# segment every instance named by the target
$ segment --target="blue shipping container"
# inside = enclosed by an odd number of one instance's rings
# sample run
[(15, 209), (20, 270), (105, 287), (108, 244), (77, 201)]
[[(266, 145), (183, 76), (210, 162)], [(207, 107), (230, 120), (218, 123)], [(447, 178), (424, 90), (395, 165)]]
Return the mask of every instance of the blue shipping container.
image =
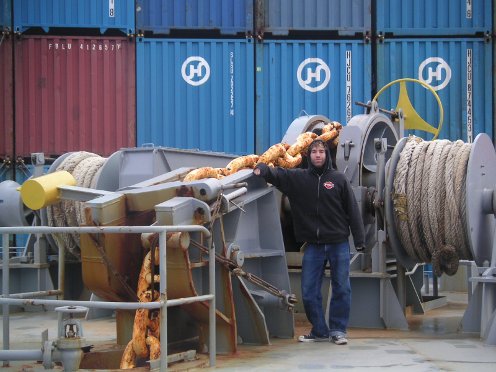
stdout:
[(236, 40), (172, 39), (157, 39), (137, 38), (137, 137), (138, 147), (150, 142), (155, 145), (188, 149), (195, 148), (207, 151), (216, 151), (240, 154), (254, 153), (254, 46), (251, 39)]
[(55, 27), (64, 28), (98, 28), (102, 34), (108, 29), (117, 29), (128, 35), (135, 33), (135, 0), (14, 0), (14, 30), (21, 33), (32, 27), (41, 27), (46, 33), (51, 28)]
[(171, 30), (219, 30), (221, 34), (251, 34), (253, 31), (253, 0), (137, 0), (136, 17), (137, 29), (140, 33), (149, 32), (156, 34), (169, 34)]
[(257, 98), (256, 105), (257, 116), (256, 125), (256, 150), (259, 154), (272, 145), (281, 141), (289, 125), (303, 110), (309, 114), (319, 114), (345, 124), (355, 115), (363, 113), (363, 108), (355, 105), (355, 101), (367, 102), (371, 96), (371, 46), (361, 41), (265, 41), (256, 45), (256, 85)]
[(11, 0), (0, 0), (0, 31), (3, 30), (11, 30), (12, 24), (12, 17)]
[(371, 32), (371, 0), (260, 0), (256, 5), (264, 7), (255, 13), (260, 17), (256, 20), (257, 28), (257, 34), (261, 35), (266, 33), (270, 33), (274, 35), (287, 35), (291, 32), (308, 31), (335, 31), (342, 35), (353, 35), (357, 33), (363, 34)]
[[(444, 110), (444, 122), (439, 138), (453, 140), (461, 139), (470, 143), (478, 133), (484, 132), (493, 137), (492, 99), (493, 91), (493, 67), (492, 44), (482, 39), (467, 39), (453, 38), (451, 39), (417, 39), (389, 40), (377, 45), (378, 70), (377, 75), (378, 89), (392, 81), (401, 78), (413, 78), (423, 81), (431, 86), (440, 97)], [(439, 121), (439, 109), (435, 98), (432, 93), (419, 84), (406, 83), (408, 93), (414, 108), (424, 120), (436, 128)], [(400, 87), (396, 85), (385, 91), (378, 99), (379, 106), (386, 108), (396, 107)], [(432, 134), (416, 130), (408, 132), (432, 140)]]
[(460, 35), (472, 35), (479, 33), (492, 33), (492, 0), (377, 0), (377, 33), (391, 33), (397, 36), (420, 36), (443, 35), (447, 36)]
[(4, 163), (0, 165), (0, 182), (6, 181), (9, 180), (14, 180), (14, 170), (12, 166), (13, 165), (8, 165)]

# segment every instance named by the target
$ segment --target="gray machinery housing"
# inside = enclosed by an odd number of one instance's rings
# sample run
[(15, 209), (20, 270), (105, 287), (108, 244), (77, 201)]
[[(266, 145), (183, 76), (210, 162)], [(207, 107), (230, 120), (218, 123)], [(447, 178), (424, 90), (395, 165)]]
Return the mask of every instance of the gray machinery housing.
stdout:
[[(246, 169), (217, 182), (194, 181), (190, 184), (172, 180), (183, 167), (224, 166), (231, 158), (199, 152), (193, 155), (189, 151), (152, 149), (129, 149), (112, 155), (103, 169), (95, 189), (114, 191), (116, 193), (96, 198), (95, 191), (75, 190), (70, 199), (87, 201), (97, 222), (103, 205), (113, 197), (123, 195), (131, 200), (134, 194), (146, 192), (154, 194), (153, 205), (158, 221), (164, 208), (168, 211), (167, 224), (185, 223), (185, 216), (170, 217), (172, 212), (188, 214), (195, 199), (207, 204), (205, 211), (209, 209), (213, 200), (221, 193), (225, 199), (222, 212), (223, 227), (215, 225), (213, 229), (224, 230), (224, 238), (216, 241), (219, 255), (235, 259), (244, 270), (258, 275), (284, 293), (288, 294), (299, 289), (298, 279), (290, 285), (279, 222), (280, 196), (273, 187), (266, 185)], [(400, 237), (394, 202), (394, 180), (398, 172), (397, 166), (408, 139), (403, 137), (401, 115), (399, 126), (372, 101), (366, 114), (354, 116), (341, 132), (335, 160), (338, 169), (348, 177), (360, 206), (366, 233), (366, 254), (357, 254), (352, 245), (351, 276), (353, 295), (350, 323), (351, 327), (408, 329), (405, 313), (405, 306), (412, 306), (415, 312), (422, 313), (426, 308), (420, 292), (423, 282), (422, 261), (410, 255)], [(462, 325), (464, 332), (478, 332), (487, 344), (496, 345), (496, 259), (494, 214), (496, 210), (494, 187), (496, 179), (496, 155), (491, 141), (487, 135), (480, 134), (472, 145), (466, 171), (466, 191), (464, 223), (467, 233), (473, 276), (469, 279), (474, 286)], [(288, 297), (271, 295), (239, 276), (235, 276), (233, 290), (239, 334), (244, 343), (268, 343), (268, 336), (293, 337), (293, 318), (283, 308), (289, 305)], [(331, 120), (318, 115), (298, 117), (289, 127), (282, 141), (292, 144), (302, 132), (315, 130)], [(188, 201), (171, 196), (171, 191), (182, 186), (191, 187), (195, 194)], [(232, 344), (221, 336), (217, 350), (232, 351)], [(194, 275), (195, 282), (201, 290), (204, 273), (200, 271)], [(226, 185), (245, 183), (244, 190), (226, 188)], [(14, 203), (11, 213), (26, 213), (18, 204)], [(143, 164), (150, 165), (151, 169), (141, 174)], [(140, 158), (154, 153), (153, 160)], [(224, 310), (225, 304), (219, 303), (219, 309)], [(204, 195), (207, 186), (209, 198)]]

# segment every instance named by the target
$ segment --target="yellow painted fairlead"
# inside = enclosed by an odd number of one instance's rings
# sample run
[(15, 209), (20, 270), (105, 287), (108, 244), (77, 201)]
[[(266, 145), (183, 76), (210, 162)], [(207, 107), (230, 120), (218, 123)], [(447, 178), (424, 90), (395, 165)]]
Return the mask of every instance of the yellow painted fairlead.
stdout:
[(25, 205), (32, 210), (38, 210), (59, 201), (60, 192), (58, 189), (59, 186), (76, 186), (76, 179), (67, 171), (59, 171), (53, 173), (27, 180), (21, 187), (21, 197)]

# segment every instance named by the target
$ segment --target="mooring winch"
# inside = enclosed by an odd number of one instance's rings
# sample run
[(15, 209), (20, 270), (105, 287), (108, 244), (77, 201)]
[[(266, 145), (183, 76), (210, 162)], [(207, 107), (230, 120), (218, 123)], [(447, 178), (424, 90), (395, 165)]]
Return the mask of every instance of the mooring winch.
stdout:
[[(405, 306), (421, 313), (427, 309), (421, 295), (423, 263), (432, 263), (436, 274), (454, 274), (460, 261), (472, 265), (474, 289), (461, 327), (468, 332), (479, 332), (488, 344), (496, 344), (495, 306), (496, 290), (494, 276), (496, 261), (494, 234), (496, 155), (490, 137), (481, 133), (472, 144), (435, 139), (442, 123), (442, 116), (437, 128), (431, 127), (418, 116), (408, 98), (405, 83), (413, 79), (400, 82), (400, 97), (395, 111), (381, 110), (375, 100), (368, 103), (364, 114), (354, 116), (344, 128), (321, 115), (299, 117), (289, 127), (281, 143), (273, 146), (261, 157), (249, 155), (236, 159), (224, 155), (176, 150), (138, 149), (120, 152), (107, 160), (81, 153), (66, 154), (53, 164), (51, 172), (64, 170), (71, 173), (95, 163), (98, 169), (75, 176), (77, 187), (59, 178), (55, 185), (55, 197), (29, 192), (25, 201), (35, 210), (41, 202), (41, 224), (54, 226), (83, 224), (101, 226), (202, 224), (212, 231), (218, 269), (216, 279), (217, 351), (234, 352), (239, 342), (268, 344), (270, 337), (293, 338), (293, 308), (298, 297), (299, 276), (289, 279), (287, 257), (293, 266), (298, 266), (300, 245), (290, 238), (291, 230), (285, 229), (291, 209), (275, 189), (252, 174), (251, 168), (262, 158), (269, 163), (295, 166), (304, 160), (301, 151), (319, 135), (332, 142), (334, 165), (349, 178), (360, 207), (366, 231), (366, 251), (357, 255), (352, 245), (351, 272), (353, 299), (350, 321), (351, 327), (408, 329)], [(63, 244), (82, 264), (84, 285), (97, 296), (109, 301), (133, 301), (151, 289), (150, 301), (154, 299), (154, 271), (151, 257), (143, 273), (143, 258), (155, 245), (153, 237), (100, 234), (79, 236), (49, 236), (50, 244), (55, 247)], [(196, 234), (177, 236), (167, 255), (169, 292), (170, 298), (206, 293), (206, 269), (209, 258), (207, 244)], [(206, 321), (207, 305), (191, 304), (169, 313), (170, 328), (177, 330), (168, 340), (197, 339), (202, 350), (208, 347)], [(402, 135), (405, 128), (426, 130), (435, 136), (431, 141)], [(126, 343), (134, 337), (128, 331), (118, 336), (118, 342)], [(143, 329), (153, 332), (153, 316), (150, 312)], [(131, 327), (133, 320), (127, 313), (116, 317)], [(18, 198), (13, 211), (26, 213)], [(124, 257), (116, 247), (127, 247)], [(198, 179), (183, 180), (194, 172)], [(13, 187), (6, 185), (11, 196)]]

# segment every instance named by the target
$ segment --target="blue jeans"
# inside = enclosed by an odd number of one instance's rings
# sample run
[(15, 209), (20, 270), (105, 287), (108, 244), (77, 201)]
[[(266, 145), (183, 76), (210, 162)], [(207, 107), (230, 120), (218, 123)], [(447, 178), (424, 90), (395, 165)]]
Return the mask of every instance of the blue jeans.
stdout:
[[(303, 302), (307, 318), (313, 326), (311, 332), (314, 336), (323, 337), (332, 336), (340, 334), (345, 335), (349, 319), (351, 300), (351, 289), (349, 277), (350, 257), (350, 249), (348, 241), (336, 244), (307, 244), (303, 257), (301, 282)], [(322, 304), (321, 286), (323, 281), (325, 265), (329, 260), (330, 266), (332, 293), (330, 301), (329, 321), (327, 326), (325, 321), (324, 310)]]

